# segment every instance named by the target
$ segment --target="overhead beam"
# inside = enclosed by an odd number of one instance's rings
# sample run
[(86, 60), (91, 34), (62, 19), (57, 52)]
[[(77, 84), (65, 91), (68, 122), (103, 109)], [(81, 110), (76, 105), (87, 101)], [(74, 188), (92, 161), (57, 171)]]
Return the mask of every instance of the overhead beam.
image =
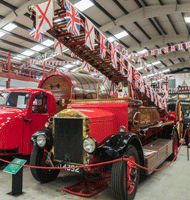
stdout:
[(186, 3), (184, 4), (178, 5), (174, 4), (172, 5), (154, 6), (143, 7), (136, 10), (115, 20), (108, 23), (104, 25), (100, 28), (104, 32), (119, 26), (124, 25), (135, 22), (150, 18), (152, 18), (164, 15), (176, 13), (189, 12), (190, 3)]
[(157, 45), (162, 45), (168, 43), (181, 43), (181, 41), (189, 41), (190, 38), (189, 35), (162, 35), (154, 37), (150, 40), (146, 40), (148, 41), (143, 42), (139, 45), (140, 44), (136, 44), (132, 46), (127, 50), (132, 51), (138, 51), (142, 50), (142, 48), (148, 47), (152, 46), (156, 44)]
[(181, 62), (183, 63), (179, 63), (172, 65), (168, 66), (169, 69), (173, 70), (177, 70), (178, 68), (181, 69), (185, 68), (189, 68), (190, 64), (190, 62)]

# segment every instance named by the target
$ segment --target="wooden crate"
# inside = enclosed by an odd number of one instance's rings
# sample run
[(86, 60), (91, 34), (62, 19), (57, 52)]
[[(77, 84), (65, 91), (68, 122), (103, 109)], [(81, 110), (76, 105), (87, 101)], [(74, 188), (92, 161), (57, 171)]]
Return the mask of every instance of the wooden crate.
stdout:
[[(173, 150), (173, 142), (172, 140), (162, 139), (158, 139), (148, 144), (144, 146), (143, 146), (145, 162), (145, 167), (153, 169), (155, 169), (171, 155)], [(147, 174), (151, 174), (153, 172), (151, 171), (147, 171)]]

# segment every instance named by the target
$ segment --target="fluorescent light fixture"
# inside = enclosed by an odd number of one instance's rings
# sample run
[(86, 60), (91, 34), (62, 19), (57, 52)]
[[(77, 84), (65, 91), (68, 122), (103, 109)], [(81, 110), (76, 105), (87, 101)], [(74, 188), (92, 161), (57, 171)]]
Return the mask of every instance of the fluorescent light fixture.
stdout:
[(140, 68), (136, 68), (136, 70), (140, 70), (144, 68), (142, 67), (138, 67)]
[(82, 12), (83, 11), (89, 8), (94, 5), (90, 0), (82, 0), (77, 3), (73, 5)]
[(35, 54), (35, 52), (28, 50), (25, 51), (20, 54), (22, 54), (28, 56), (30, 56), (34, 54)]
[(11, 31), (17, 27), (18, 26), (12, 23), (9, 23), (9, 24), (3, 27), (3, 29), (10, 32)]
[(114, 35), (115, 37), (119, 39), (128, 35), (129, 34), (125, 31), (123, 31), (119, 33)]
[(23, 56), (24, 55), (16, 55), (18, 56), (14, 56), (13, 59), (21, 60), (27, 57)]
[(190, 17), (184, 17), (184, 19), (186, 23), (190, 23)]
[(45, 49), (45, 47), (41, 45), (36, 45), (30, 49), (32, 49), (32, 50), (36, 51), (40, 51), (44, 49)]
[(143, 54), (147, 52), (147, 50), (146, 49), (136, 52), (139, 54)]
[(161, 71), (161, 73), (169, 72), (170, 70), (171, 69), (168, 69)]
[(68, 68), (69, 69), (70, 68), (74, 66), (75, 65), (67, 64), (69, 65), (64, 65), (64, 68), (61, 69)]
[(53, 45), (54, 43), (54, 41), (49, 39), (45, 40), (43, 43), (42, 41), (42, 45), (49, 46)]
[(160, 64), (162, 62), (159, 61), (155, 61), (157, 62), (153, 62), (152, 65)]
[(62, 51), (63, 52), (65, 52), (69, 50), (69, 48), (67, 48)]
[(113, 42), (115, 39), (113, 37), (109, 37), (108, 40), (109, 42)]
[(54, 22), (55, 23), (57, 23), (63, 20), (65, 18), (57, 18), (59, 19), (55, 19)]
[(1, 37), (6, 34), (7, 33), (5, 33), (2, 31), (0, 31), (0, 37)]
[(150, 77), (156, 75), (154, 74), (151, 74), (147, 75), (147, 77)]

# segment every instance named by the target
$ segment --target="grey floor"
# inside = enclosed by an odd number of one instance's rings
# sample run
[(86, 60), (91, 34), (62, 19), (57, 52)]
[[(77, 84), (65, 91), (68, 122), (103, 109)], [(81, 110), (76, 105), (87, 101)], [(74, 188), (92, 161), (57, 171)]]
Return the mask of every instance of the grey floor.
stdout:
[[(155, 172), (148, 177), (139, 185), (135, 200), (190, 200), (190, 161), (187, 161), (187, 151), (186, 146), (183, 146), (176, 161), (166, 169), (162, 171)], [(23, 181), (23, 190), (24, 194), (18, 197), (13, 197), (7, 194), (7, 193), (11, 191), (11, 185), (12, 179), (11, 175), (3, 172), (3, 168), (6, 166), (0, 167), (0, 200), (10, 200), (14, 199), (23, 200), (31, 200), (35, 199), (38, 200), (53, 199), (57, 200), (61, 199), (68, 200), (84, 200), (88, 199), (109, 200), (114, 200), (114, 196), (113, 198), (110, 187), (108, 187), (97, 195), (91, 198), (86, 198), (73, 195), (66, 192), (62, 190), (62, 187), (71, 185), (76, 182), (76, 179), (81, 180), (82, 177), (78, 175), (78, 176), (72, 174), (64, 171), (61, 172), (56, 180), (50, 183), (45, 184), (41, 184), (34, 180), (28, 168), (24, 168)], [(161, 167), (167, 165), (170, 161), (165, 161)]]

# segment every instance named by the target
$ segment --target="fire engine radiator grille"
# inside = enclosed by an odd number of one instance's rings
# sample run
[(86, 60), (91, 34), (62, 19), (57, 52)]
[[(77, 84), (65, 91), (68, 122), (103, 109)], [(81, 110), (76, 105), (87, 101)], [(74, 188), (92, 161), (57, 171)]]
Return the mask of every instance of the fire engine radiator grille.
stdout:
[(56, 119), (55, 117), (54, 138), (54, 158), (58, 160), (64, 160), (70, 162), (76, 163), (83, 164), (83, 119)]

